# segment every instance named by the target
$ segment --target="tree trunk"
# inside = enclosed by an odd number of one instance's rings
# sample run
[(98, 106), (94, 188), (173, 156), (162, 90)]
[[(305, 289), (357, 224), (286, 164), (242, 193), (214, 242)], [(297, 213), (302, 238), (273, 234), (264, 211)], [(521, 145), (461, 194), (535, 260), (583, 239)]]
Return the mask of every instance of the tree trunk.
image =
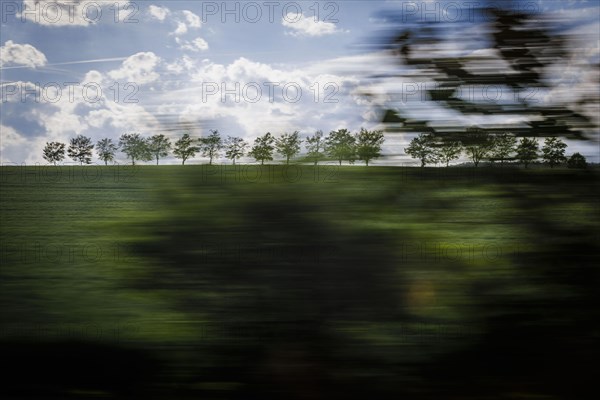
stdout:
[(366, 164), (367, 168), (369, 164), (369, 161), (367, 160), (365, 160)]
[(233, 158), (232, 161), (233, 161), (233, 165), (235, 165), (235, 158)]
[(105, 166), (109, 165), (108, 164), (107, 160), (105, 160)]
[(286, 165), (289, 165), (289, 158), (291, 157), (287, 156), (286, 161)]
[(156, 159), (156, 165), (159, 165), (159, 158), (157, 154)]

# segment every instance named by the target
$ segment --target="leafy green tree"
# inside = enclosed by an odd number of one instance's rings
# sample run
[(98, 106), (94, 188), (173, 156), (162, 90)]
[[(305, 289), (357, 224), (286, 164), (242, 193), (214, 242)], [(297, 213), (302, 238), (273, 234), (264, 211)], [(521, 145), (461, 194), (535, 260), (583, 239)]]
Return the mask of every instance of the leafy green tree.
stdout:
[(379, 130), (369, 131), (363, 128), (359, 132), (356, 137), (356, 153), (359, 160), (365, 161), (367, 167), (370, 160), (377, 158), (381, 156), (381, 149), (384, 142), (384, 136), (383, 131)]
[(533, 138), (524, 137), (520, 141), (516, 150), (518, 160), (527, 168), (530, 163), (534, 161), (538, 158), (538, 152), (539, 146), (537, 140)]
[(169, 139), (165, 135), (161, 134), (156, 134), (158, 135), (154, 135), (148, 139), (148, 147), (150, 152), (152, 153), (156, 160), (157, 166), (159, 163), (159, 158), (168, 156), (169, 152), (171, 148), (171, 143)]
[(444, 140), (440, 143), (439, 143), (436, 149), (436, 153), (437, 153), (435, 158), (443, 163), (448, 167), (450, 162), (454, 160), (459, 158), (463, 150), (462, 144), (460, 141), (448, 140)]
[(257, 137), (254, 142), (254, 144), (249, 154), (252, 157), (261, 162), (261, 165), (263, 165), (265, 161), (269, 161), (273, 160), (273, 156), (275, 139), (268, 131), (265, 135)]
[(302, 141), (299, 137), (299, 133), (300, 132), (296, 131), (291, 134), (285, 133), (279, 138), (275, 139), (275, 147), (278, 153), (286, 158), (286, 164), (289, 164), (290, 159), (300, 152), (301, 145)]
[(325, 141), (325, 152), (331, 157), (338, 160), (340, 166), (344, 160), (347, 160), (351, 163), (353, 163), (356, 155), (356, 138), (346, 129), (340, 129), (336, 131), (331, 131)]
[(507, 132), (496, 135), (494, 135), (492, 140), (491, 157), (496, 160), (500, 160), (501, 165), (503, 165), (505, 161), (511, 159), (516, 150), (517, 140), (515, 136)]
[(469, 157), (473, 162), (475, 167), (477, 167), (481, 161), (487, 156), (488, 156), (493, 146), (492, 136), (485, 130), (477, 127), (468, 127), (465, 135), (461, 136), (465, 151)]
[(542, 156), (543, 160), (549, 164), (551, 168), (562, 163), (566, 161), (565, 152), (567, 145), (563, 141), (556, 137), (549, 137), (544, 140), (544, 145), (541, 150), (542, 150)]
[(323, 132), (319, 129), (313, 136), (307, 137), (306, 141), (306, 145), (308, 157), (314, 160), (314, 165), (316, 166), (320, 160), (324, 157), (324, 153), (325, 141), (323, 137)]
[(575, 153), (568, 159), (567, 164), (569, 168), (585, 169), (587, 166), (587, 162), (585, 157), (579, 153)]
[(131, 134), (124, 134), (120, 136), (119, 142), (119, 146), (121, 150), (127, 157), (131, 159), (133, 165), (135, 166), (136, 160), (144, 161), (148, 161), (152, 160), (153, 156), (149, 148), (147, 140), (137, 133)]
[(176, 158), (182, 159), (182, 164), (183, 166), (188, 158), (194, 157), (197, 151), (199, 150), (198, 147), (194, 146), (194, 141), (188, 133), (185, 133), (181, 138), (176, 141), (174, 146), (173, 153)]
[(96, 146), (96, 150), (100, 159), (105, 162), (105, 165), (108, 165), (108, 162), (114, 160), (115, 154), (118, 149), (118, 145), (113, 142), (111, 138), (104, 138), (97, 142)]
[(248, 143), (243, 139), (239, 137), (233, 137), (229, 136), (224, 145), (225, 151), (225, 155), (227, 159), (231, 159), (234, 166), (237, 159), (244, 156)]
[(421, 167), (425, 167), (429, 163), (433, 163), (437, 161), (437, 153), (435, 145), (435, 138), (430, 134), (425, 134), (421, 133), (416, 137), (411, 140), (408, 147), (404, 149), (406, 154), (410, 155), (413, 158), (421, 160)]
[(213, 158), (218, 157), (221, 149), (223, 148), (223, 144), (222, 139), (220, 135), (217, 130), (211, 130), (209, 136), (205, 138), (200, 138), (199, 141), (200, 145), (199, 148), (203, 156), (209, 158), (209, 165), (212, 165)]
[(67, 153), (69, 157), (76, 161), (79, 161), (81, 165), (86, 164), (90, 164), (92, 157), (92, 151), (94, 147), (91, 138), (82, 135), (78, 135), (77, 137), (70, 139), (70, 144)]
[[(540, 88), (551, 89), (557, 87), (561, 80), (549, 79), (554, 70), (567, 64), (572, 56), (568, 48), (571, 39), (557, 30), (553, 20), (541, 18), (537, 12), (521, 7), (523, 2), (483, 0), (471, 10), (470, 18), (459, 18), (451, 24), (423, 20), (420, 13), (409, 14), (392, 10), (381, 11), (390, 25), (386, 26), (386, 35), (375, 42), (377, 47), (389, 52), (391, 62), (397, 68), (385, 75), (377, 74), (376, 82), (383, 80), (395, 88), (395, 81), (410, 76), (415, 82), (428, 81), (433, 75), (436, 85), (421, 85), (410, 95), (423, 101), (403, 101), (401, 105), (395, 96), (384, 96), (381, 106), (385, 112), (383, 122), (393, 124), (390, 128), (405, 132), (422, 132), (428, 127), (437, 135), (448, 135), (456, 131), (458, 118), (454, 118), (452, 123), (442, 124), (434, 111), (420, 122), (406, 116), (417, 109), (442, 108), (466, 121), (476, 117), (488, 116), (496, 119), (485, 123), (492, 133), (510, 131), (519, 137), (557, 136), (583, 139), (599, 128), (591, 113), (583, 108), (583, 104), (600, 104), (599, 94), (575, 93), (576, 100), (561, 98), (551, 104), (540, 102), (538, 98)], [(466, 54), (445, 51), (449, 45), (473, 49), (491, 48), (495, 50), (483, 57), (477, 52)], [(473, 21), (477, 21), (483, 35), (456, 36), (453, 32), (471, 28)], [(505, 87), (513, 96), (502, 96), (502, 101), (496, 101), (494, 92), (486, 88)], [(473, 88), (483, 88), (480, 96), (463, 96)], [(588, 62), (575, 67), (580, 73), (589, 68)], [(363, 92), (372, 98), (375, 90)], [(501, 115), (512, 116), (503, 120), (496, 118)], [(489, 65), (498, 66), (490, 71)]]
[(46, 142), (46, 145), (43, 150), (43, 158), (47, 161), (55, 165), (59, 162), (63, 160), (65, 156), (65, 144), (60, 142)]

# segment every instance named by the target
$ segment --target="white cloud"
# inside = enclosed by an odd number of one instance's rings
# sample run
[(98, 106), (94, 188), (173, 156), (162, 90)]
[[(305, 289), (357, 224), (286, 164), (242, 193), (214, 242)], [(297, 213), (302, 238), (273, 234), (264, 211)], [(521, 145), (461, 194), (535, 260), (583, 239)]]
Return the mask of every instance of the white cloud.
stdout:
[(150, 14), (151, 18), (161, 21), (161, 22), (165, 20), (167, 16), (171, 13), (169, 9), (166, 7), (151, 5), (150, 4), (148, 11), (149, 15)]
[(176, 30), (171, 33), (173, 35), (179, 36), (184, 34), (187, 33), (188, 29), (186, 24), (183, 22), (177, 22), (177, 26)]
[(183, 55), (180, 59), (178, 59), (171, 63), (166, 64), (167, 71), (172, 73), (179, 74), (185, 71), (189, 71), (193, 69), (194, 65), (194, 60), (187, 55)]
[(180, 36), (186, 34), (190, 28), (197, 29), (201, 27), (201, 21), (199, 16), (188, 10), (183, 10), (180, 15), (182, 15), (184, 19), (174, 19), (177, 24), (175, 31), (171, 32), (170, 35)]
[(188, 10), (182, 10), (183, 13), (187, 22), (188, 26), (192, 28), (200, 28), (201, 26), (201, 20), (199, 16)]
[(131, 83), (141, 85), (156, 81), (161, 76), (155, 70), (161, 59), (152, 52), (141, 52), (127, 58), (122, 64), (121, 68), (108, 72), (108, 76), (113, 79), (121, 81), (123, 83)]
[(334, 34), (349, 31), (342, 31), (337, 28), (336, 24), (329, 22), (315, 20), (315, 17), (307, 17), (300, 13), (289, 13), (282, 18), (282, 26), (292, 29), (285, 32), (287, 34), (293, 36), (312, 36), (314, 37)]
[[(203, 39), (199, 37), (190, 42), (188, 41), (183, 41), (181, 44), (180, 49), (183, 50), (187, 50), (195, 52), (208, 50), (209, 47), (207, 42)], [(179, 39), (177, 42), (180, 43)]]
[(30, 44), (15, 44), (12, 40), (8, 40), (0, 49), (0, 67), (7, 65), (23, 65), (31, 68), (35, 68), (39, 66), (44, 66), (47, 62), (45, 55)]
[[(364, 108), (353, 97), (348, 95), (358, 82), (355, 78), (326, 73), (321, 70), (312, 70), (270, 65), (241, 57), (228, 65), (189, 57), (167, 65), (172, 74), (158, 92), (153, 110), (175, 126), (182, 123), (214, 129), (235, 133), (250, 140), (268, 131), (278, 134), (287, 131), (299, 130), (303, 133), (311, 133), (318, 128), (327, 131), (343, 125), (354, 130), (363, 125), (371, 129), (373, 118), (367, 113), (368, 121), (362, 118)], [(300, 96), (295, 100), (296, 88), (300, 88)], [(217, 94), (207, 93), (217, 88)], [(328, 94), (332, 102), (324, 100)], [(289, 89), (283, 94), (287, 84)], [(273, 88), (272, 95), (268, 86)], [(325, 84), (331, 85), (327, 90)]]
[(0, 151), (4, 151), (9, 146), (21, 145), (25, 143), (26, 139), (16, 131), (13, 127), (7, 126), (0, 124), (0, 131), (2, 138), (0, 142)]

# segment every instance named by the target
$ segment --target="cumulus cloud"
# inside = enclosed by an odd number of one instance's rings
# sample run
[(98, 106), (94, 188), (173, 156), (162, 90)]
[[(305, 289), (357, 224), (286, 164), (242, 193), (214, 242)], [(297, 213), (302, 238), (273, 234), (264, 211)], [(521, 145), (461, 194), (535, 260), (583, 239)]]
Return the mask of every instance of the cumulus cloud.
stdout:
[(4, 151), (4, 149), (10, 146), (19, 145), (26, 143), (26, 138), (19, 134), (13, 127), (7, 126), (0, 124), (0, 131), (2, 136), (2, 140), (0, 142), (0, 151)]
[(39, 66), (44, 66), (47, 62), (46, 56), (30, 44), (15, 44), (12, 40), (8, 40), (0, 49), (0, 67), (7, 65), (22, 65), (31, 68), (35, 68)]
[(134, 84), (142, 85), (156, 81), (161, 76), (155, 71), (161, 59), (152, 52), (140, 52), (129, 57), (124, 61), (119, 69), (108, 72), (108, 76), (113, 79), (123, 82), (136, 83)]
[(179, 40), (179, 38), (176, 39), (177, 43), (181, 45), (180, 48), (182, 50), (186, 50), (195, 52), (208, 50), (209, 47), (207, 42), (203, 39), (203, 38), (199, 37), (191, 41), (185, 41)]
[(183, 10), (182, 12), (189, 27), (194, 28), (200, 28), (201, 26), (201, 21), (199, 16), (188, 10)]
[[(349, 93), (358, 83), (355, 78), (316, 71), (280, 66), (276, 67), (241, 57), (228, 64), (217, 63), (209, 60), (187, 59), (167, 65), (170, 72), (168, 89), (161, 90), (156, 106), (161, 114), (170, 114), (168, 119), (197, 126), (208, 126), (225, 131), (234, 131), (250, 140), (266, 132), (280, 132), (300, 130), (304, 133), (311, 133), (318, 128), (326, 131), (348, 122), (347, 128), (356, 129), (369, 122), (362, 118), (363, 106), (358, 104)], [(170, 82), (181, 82), (181, 85), (174, 85)]]
[(166, 7), (159, 6), (151, 5), (150, 5), (148, 9), (148, 13), (149, 13), (152, 19), (155, 19), (162, 22), (166, 19), (166, 17), (172, 12)]
[(183, 22), (179, 21), (181, 22), (177, 22), (177, 28), (170, 34), (174, 35), (179, 36), (184, 34), (187, 33), (188, 29), (187, 25)]
[(179, 18), (175, 19), (176, 27), (175, 31), (171, 32), (170, 35), (180, 36), (186, 34), (190, 28), (197, 29), (201, 27), (201, 21), (199, 16), (188, 10), (183, 10), (180, 14)]
[(291, 12), (282, 18), (282, 25), (290, 30), (286, 31), (286, 34), (293, 36), (308, 36), (315, 37), (334, 34), (343, 32), (347, 32), (338, 29), (335, 23), (316, 20), (312, 17), (307, 17), (300, 13), (295, 13)]

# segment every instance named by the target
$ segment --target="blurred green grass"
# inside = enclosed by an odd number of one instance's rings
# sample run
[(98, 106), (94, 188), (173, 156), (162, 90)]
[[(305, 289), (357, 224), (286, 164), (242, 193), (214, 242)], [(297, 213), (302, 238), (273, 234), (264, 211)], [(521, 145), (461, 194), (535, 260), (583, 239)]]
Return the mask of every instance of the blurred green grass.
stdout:
[[(599, 313), (592, 307), (598, 296), (591, 290), (597, 279), (599, 216), (597, 171), (500, 169), (304, 166), (191, 166), (35, 167), (2, 167), (0, 209), (1, 272), (0, 289), (3, 340), (19, 336), (39, 341), (69, 338), (134, 344), (200, 346), (199, 354), (177, 355), (180, 365), (188, 362), (206, 370), (230, 363), (239, 369), (244, 357), (266, 357), (261, 370), (270, 362), (285, 363), (283, 344), (290, 340), (304, 352), (326, 353), (328, 361), (318, 358), (335, 382), (377, 382), (382, 394), (394, 391), (399, 381), (416, 385), (432, 373), (443, 388), (456, 386), (434, 374), (446, 356), (467, 355), (469, 351), (494, 349), (505, 323), (517, 331), (532, 325), (531, 335), (557, 330), (563, 337), (548, 336), (539, 344), (557, 350), (556, 361), (565, 357), (561, 346), (571, 343), (582, 350), (598, 333), (595, 326), (580, 327), (583, 321)], [(191, 378), (190, 387), (220, 387), (224, 385)], [(235, 389), (244, 374), (227, 379)], [(329, 350), (307, 350), (313, 341)], [(508, 381), (501, 391), (516, 390)], [(532, 344), (534, 339), (524, 334), (523, 343)], [(544, 392), (535, 385), (525, 390)], [(295, 335), (306, 335), (299, 343)]]

